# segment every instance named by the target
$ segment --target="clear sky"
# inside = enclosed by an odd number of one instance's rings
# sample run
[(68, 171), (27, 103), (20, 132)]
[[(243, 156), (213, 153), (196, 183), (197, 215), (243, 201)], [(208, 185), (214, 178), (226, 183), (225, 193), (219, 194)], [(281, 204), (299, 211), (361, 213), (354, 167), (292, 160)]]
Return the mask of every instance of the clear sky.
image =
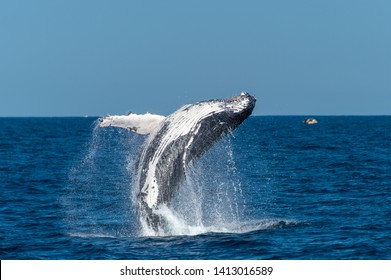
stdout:
[(69, 116), (121, 114), (131, 111), (138, 113), (150, 112), (167, 115), (182, 105), (207, 99), (232, 97), (245, 90), (258, 97), (255, 115), (346, 115), (391, 114), (391, 0), (369, 0), (314, 0), (198, 1), (66, 0), (0, 0), (0, 116)]

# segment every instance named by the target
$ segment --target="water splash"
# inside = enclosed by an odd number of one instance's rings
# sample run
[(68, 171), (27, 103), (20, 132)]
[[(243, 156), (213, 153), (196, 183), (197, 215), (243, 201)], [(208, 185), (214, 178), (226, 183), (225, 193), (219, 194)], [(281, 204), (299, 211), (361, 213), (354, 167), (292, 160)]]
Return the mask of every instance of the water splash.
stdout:
[(235, 156), (232, 143), (232, 135), (225, 138), (214, 146), (195, 163), (189, 166), (186, 179), (180, 187), (178, 192), (168, 207), (164, 205), (158, 209), (156, 214), (163, 218), (163, 226), (157, 233), (151, 230), (140, 217), (139, 213), (137, 196), (140, 188), (136, 185), (137, 180), (136, 159), (145, 138), (126, 130), (114, 128), (99, 129), (95, 123), (91, 139), (80, 158), (70, 170), (67, 190), (63, 196), (62, 201), (65, 211), (65, 219), (68, 226), (68, 234), (72, 236), (149, 236), (196, 235), (212, 232), (233, 233), (242, 233), (291, 223), (292, 221), (265, 219), (254, 221), (246, 221), (244, 215), (246, 204), (242, 189), (240, 174), (235, 163)]
[(105, 129), (99, 129), (95, 121), (90, 141), (84, 147), (79, 159), (75, 161), (68, 174), (68, 181), (65, 192), (61, 200), (64, 210), (64, 219), (70, 234), (119, 236), (134, 235), (139, 231), (138, 224), (133, 222), (136, 216), (136, 209), (130, 201), (132, 180), (132, 174), (131, 167), (143, 140), (142, 136), (134, 134), (129, 131), (111, 128)]
[(159, 215), (162, 219), (162, 228), (156, 233), (151, 231), (146, 224), (143, 223), (141, 235), (189, 235), (202, 234), (211, 231), (216, 232), (239, 231), (242, 226), (241, 223), (242, 219), (241, 214), (246, 204), (242, 191), (238, 172), (235, 165), (233, 149), (230, 136), (213, 147), (198, 161), (194, 164), (190, 164), (186, 174), (186, 179), (180, 187), (176, 196), (171, 202), (169, 206), (166, 205), (159, 208), (155, 214)]

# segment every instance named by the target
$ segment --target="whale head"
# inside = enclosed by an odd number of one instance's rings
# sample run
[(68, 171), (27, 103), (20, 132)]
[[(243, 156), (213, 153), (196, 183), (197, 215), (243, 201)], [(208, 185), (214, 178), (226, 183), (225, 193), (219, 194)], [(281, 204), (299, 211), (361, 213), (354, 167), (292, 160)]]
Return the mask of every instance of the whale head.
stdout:
[(162, 126), (162, 131), (169, 132), (165, 134), (169, 136), (170, 140), (175, 138), (181, 147), (175, 151), (180, 151), (181, 157), (186, 166), (190, 162), (198, 158), (203, 154), (215, 143), (234, 130), (246, 119), (250, 116), (255, 106), (256, 98), (246, 92), (242, 92), (240, 95), (225, 99), (215, 99), (203, 101), (190, 105), (186, 105), (171, 115), (167, 119), (167, 126)]
[[(220, 139), (224, 135), (238, 127), (241, 123), (251, 115), (256, 103), (256, 98), (248, 93), (243, 91), (240, 95), (225, 99), (215, 99), (204, 101), (202, 101), (191, 106), (191, 110), (189, 110), (189, 119), (196, 119), (197, 126), (202, 127), (204, 131), (203, 135), (210, 135), (210, 139), (216, 140)], [(196, 113), (195, 117), (191, 116)], [(188, 110), (186, 107), (184, 111)], [(208, 132), (204, 130), (211, 130)]]
[(238, 96), (222, 100), (225, 108), (225, 112), (232, 123), (231, 124), (236, 126), (243, 122), (248, 116), (250, 116), (255, 106), (256, 101), (255, 97), (246, 92), (243, 92)]

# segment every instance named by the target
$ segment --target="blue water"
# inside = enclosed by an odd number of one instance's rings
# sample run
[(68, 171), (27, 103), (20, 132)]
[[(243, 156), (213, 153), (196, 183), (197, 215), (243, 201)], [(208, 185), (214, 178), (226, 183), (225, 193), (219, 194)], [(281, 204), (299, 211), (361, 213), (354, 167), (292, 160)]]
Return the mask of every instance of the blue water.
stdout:
[(99, 129), (95, 127), (96, 118), (0, 118), (0, 259), (391, 259), (391, 117), (318, 117), (318, 125), (303, 125), (303, 117), (251, 117), (231, 135), (216, 145), (194, 166), (188, 180), (184, 183), (167, 214), (172, 216), (172, 233), (166, 236), (147, 236), (138, 221), (134, 198), (137, 191), (132, 181), (134, 161), (144, 138), (128, 131), (115, 128)]

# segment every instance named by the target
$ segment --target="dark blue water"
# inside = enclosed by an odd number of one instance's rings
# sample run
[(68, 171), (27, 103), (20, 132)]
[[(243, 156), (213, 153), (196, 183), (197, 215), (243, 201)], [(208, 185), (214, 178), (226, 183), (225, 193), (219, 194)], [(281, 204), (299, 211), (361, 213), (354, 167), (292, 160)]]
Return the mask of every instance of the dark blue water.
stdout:
[(0, 259), (391, 259), (391, 117), (318, 117), (319, 125), (302, 125), (303, 117), (251, 117), (237, 130), (207, 153), (193, 169), (193, 173), (181, 189), (173, 204), (174, 214), (172, 235), (159, 237), (145, 236), (140, 227), (133, 198), (135, 193), (132, 178), (134, 161), (143, 138), (125, 130), (111, 128), (104, 130), (95, 128), (94, 118), (0, 118)]

